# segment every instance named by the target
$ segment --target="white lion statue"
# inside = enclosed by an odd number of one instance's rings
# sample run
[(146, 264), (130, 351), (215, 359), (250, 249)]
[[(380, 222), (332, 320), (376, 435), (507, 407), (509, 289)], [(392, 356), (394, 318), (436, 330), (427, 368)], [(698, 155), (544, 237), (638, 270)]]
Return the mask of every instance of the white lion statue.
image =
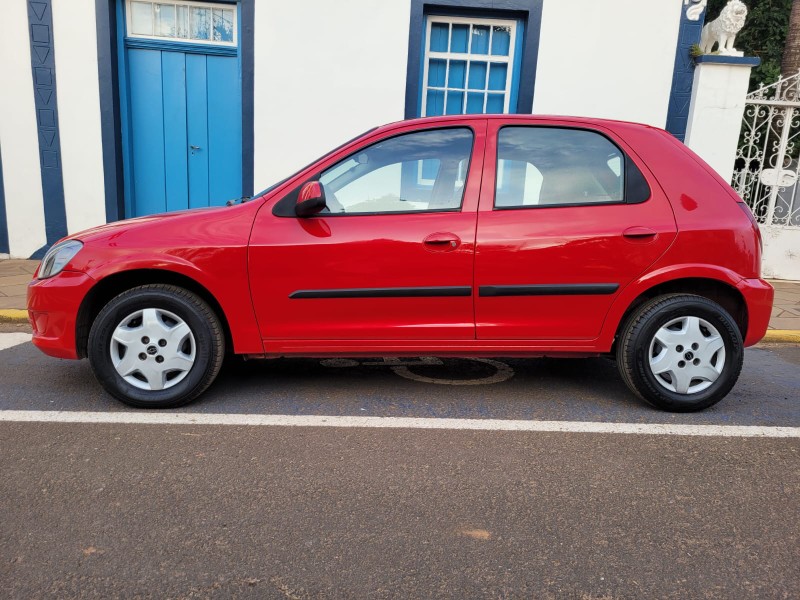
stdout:
[(702, 29), (700, 46), (703, 53), (708, 54), (712, 52), (714, 46), (717, 42), (719, 54), (728, 55), (742, 55), (734, 47), (735, 37), (744, 25), (748, 10), (744, 3), (740, 0), (730, 0), (722, 10), (718, 18), (706, 24)]

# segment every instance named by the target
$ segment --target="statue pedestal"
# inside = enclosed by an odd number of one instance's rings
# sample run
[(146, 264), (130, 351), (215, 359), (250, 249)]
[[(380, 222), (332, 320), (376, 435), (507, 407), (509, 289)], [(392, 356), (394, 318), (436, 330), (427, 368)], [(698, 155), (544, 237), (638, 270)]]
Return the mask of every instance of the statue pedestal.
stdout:
[(704, 55), (697, 58), (686, 134), (685, 143), (719, 173), (726, 182), (731, 181), (742, 122), (751, 69), (760, 64), (760, 58), (717, 55)]

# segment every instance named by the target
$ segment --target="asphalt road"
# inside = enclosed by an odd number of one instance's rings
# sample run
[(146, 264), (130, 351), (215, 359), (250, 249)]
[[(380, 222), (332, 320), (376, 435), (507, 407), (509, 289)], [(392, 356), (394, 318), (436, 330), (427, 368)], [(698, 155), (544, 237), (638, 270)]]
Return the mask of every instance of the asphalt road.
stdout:
[[(4, 597), (313, 598), (535, 597), (540, 598), (800, 598), (800, 438), (771, 438), (401, 429), (0, 422), (0, 588)], [(676, 415), (656, 412), (633, 398), (608, 360), (503, 360), (501, 365), (444, 359), (441, 364), (376, 364), (289, 360), (228, 366), (208, 394), (181, 413), (387, 416), (800, 427), (800, 347), (748, 349), (742, 380), (726, 400), (702, 414)], [(27, 343), (0, 351), (0, 415), (10, 410), (61, 411), (116, 413), (129, 410), (98, 389), (87, 364), (45, 358)], [(453, 385), (458, 382), (493, 379), (499, 382)]]

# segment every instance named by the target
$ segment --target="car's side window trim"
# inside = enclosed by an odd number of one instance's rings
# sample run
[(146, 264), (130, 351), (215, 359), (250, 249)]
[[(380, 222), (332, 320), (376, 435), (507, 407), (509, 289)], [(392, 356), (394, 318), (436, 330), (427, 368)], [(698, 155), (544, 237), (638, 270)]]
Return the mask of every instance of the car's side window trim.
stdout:
[[(604, 132), (588, 127), (553, 124), (514, 124), (501, 125), (497, 130), (495, 134), (496, 143), (493, 199), (492, 204), (492, 210), (498, 211), (561, 208), (569, 207), (608, 206), (617, 206), (627, 204), (638, 204), (648, 201), (652, 194), (649, 184), (641, 170), (629, 154), (622, 149), (616, 141)], [(619, 152), (624, 159), (623, 199), (619, 201), (544, 204), (509, 206), (497, 206), (497, 176), (499, 161), (499, 140), (501, 132), (508, 128), (545, 128), (584, 131), (594, 133), (601, 136), (611, 143)]]
[(430, 209), (422, 209), (403, 211), (390, 211), (335, 213), (331, 212), (319, 213), (316, 217), (332, 217), (339, 218), (343, 217), (382, 216), (394, 215), (452, 213), (462, 212), (471, 169), (473, 162), (477, 134), (473, 125), (468, 123), (450, 125), (401, 131), (373, 141), (364, 146), (359, 147), (349, 154), (339, 159), (332, 164), (316, 172), (289, 192), (274, 205), (272, 211), (274, 216), (286, 218), (297, 218), (294, 209), (301, 188), (308, 182), (318, 181), (324, 171), (355, 156), (376, 144), (385, 142), (406, 135), (423, 132), (458, 129), (468, 129), (472, 137), (462, 195), (460, 203), (457, 207)]

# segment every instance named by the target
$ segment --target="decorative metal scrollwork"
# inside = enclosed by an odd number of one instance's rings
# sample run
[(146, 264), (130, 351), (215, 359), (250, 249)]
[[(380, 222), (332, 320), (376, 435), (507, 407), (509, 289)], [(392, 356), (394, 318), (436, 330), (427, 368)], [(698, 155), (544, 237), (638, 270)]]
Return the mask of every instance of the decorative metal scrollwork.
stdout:
[(800, 195), (797, 183), (800, 176), (800, 147), (797, 142), (800, 131), (800, 73), (766, 86), (762, 86), (747, 96), (739, 147), (737, 151), (732, 185), (750, 207), (760, 224), (788, 227), (800, 227)]

